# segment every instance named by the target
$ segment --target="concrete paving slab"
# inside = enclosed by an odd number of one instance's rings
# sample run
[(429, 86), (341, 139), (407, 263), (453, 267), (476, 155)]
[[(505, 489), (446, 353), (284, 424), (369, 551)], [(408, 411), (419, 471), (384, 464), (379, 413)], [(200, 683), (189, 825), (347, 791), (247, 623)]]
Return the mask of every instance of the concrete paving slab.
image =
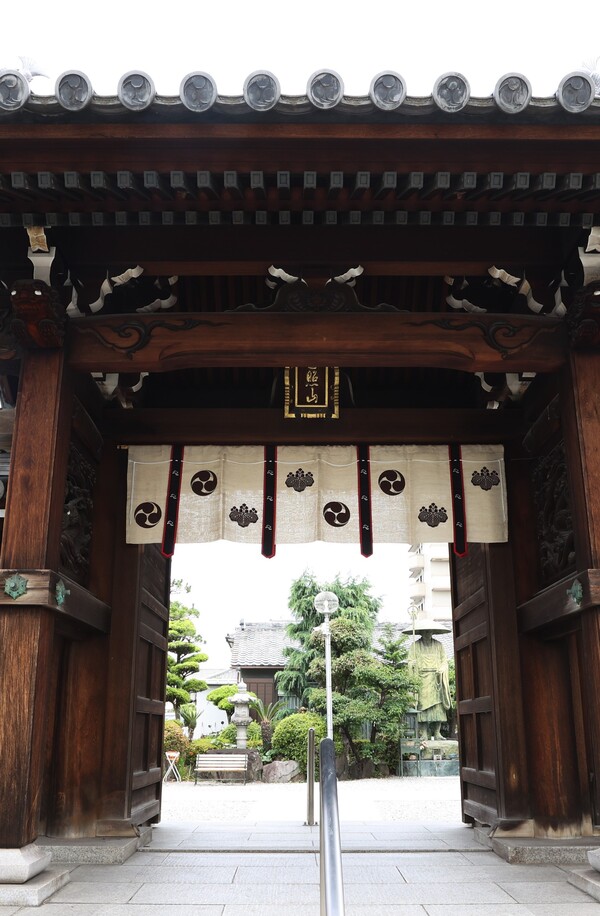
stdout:
[(576, 904), (578, 905), (574, 908), (572, 903), (568, 904), (529, 904), (529, 909), (533, 916), (598, 916), (600, 909), (598, 904), (593, 901)]
[(511, 903), (515, 900), (504, 890), (497, 885), (490, 883), (473, 884), (474, 883), (413, 884), (345, 885), (345, 898), (348, 903), (366, 905), (371, 904), (383, 904), (418, 903), (425, 906), (429, 904), (474, 904)]
[(103, 867), (101, 876), (98, 871), (98, 866), (81, 866), (71, 873), (71, 881), (76, 882), (94, 883), (100, 879), (104, 882), (115, 883), (164, 883), (183, 884), (190, 883), (213, 884), (231, 884), (238, 869), (231, 865), (215, 865), (204, 867), (181, 867), (177, 866), (159, 867), (148, 865), (124, 869), (119, 866), (109, 866)]
[[(465, 905), (436, 905), (424, 906), (427, 916), (531, 916), (531, 910), (525, 905), (513, 903), (506, 904), (478, 905), (473, 906)], [(568, 916), (574, 916), (573, 911)]]
[[(226, 905), (223, 911), (223, 916), (282, 916), (282, 912), (280, 907), (276, 905), (247, 905), (233, 904), (231, 905)], [(300, 904), (294, 904), (286, 906), (285, 911), (285, 916), (319, 916), (319, 903), (315, 903), (306, 905)]]
[(221, 905), (185, 905), (178, 906), (174, 909), (170, 904), (160, 905), (146, 905), (142, 908), (128, 904), (101, 904), (93, 903), (85, 904), (47, 903), (41, 911), (37, 908), (28, 908), (20, 910), (16, 916), (222, 916), (223, 909)]
[(419, 905), (409, 904), (408, 905), (388, 906), (370, 906), (350, 905), (346, 906), (346, 916), (425, 916), (426, 912), (425, 908)]
[(400, 867), (404, 865), (417, 867), (421, 866), (425, 867), (444, 866), (450, 867), (461, 866), (470, 867), (472, 864), (463, 853), (455, 852), (417, 852), (407, 851), (401, 852), (389, 851), (377, 852), (363, 853), (347, 852), (342, 855), (343, 866), (364, 864), (373, 865), (392, 865)]
[(516, 866), (501, 862), (497, 865), (481, 866), (474, 865), (468, 868), (461, 869), (448, 865), (424, 866), (398, 865), (399, 870), (408, 883), (425, 883), (429, 881), (434, 883), (476, 881), (500, 883), (509, 882), (559, 882), (565, 884), (565, 873), (560, 869), (553, 866)]
[[(99, 880), (95, 882), (80, 882), (72, 881), (52, 897), (52, 904), (63, 903), (125, 903), (131, 900), (134, 894), (143, 886), (139, 883), (114, 882), (112, 883), (103, 881), (99, 875)], [(108, 867), (100, 865), (100, 869)], [(151, 900), (147, 902), (155, 902)]]
[[(190, 852), (177, 852), (169, 853), (162, 864), (168, 866), (194, 867), (199, 866), (225, 865), (264, 866), (290, 866), (307, 867), (319, 864), (317, 852), (310, 852), (286, 853), (273, 853), (269, 852), (247, 853), (241, 858), (239, 853), (234, 852), (216, 853)], [(150, 857), (146, 854), (146, 860)]]
[[(144, 885), (132, 898), (130, 902), (137, 905), (151, 903), (170, 903), (174, 908), (177, 903), (234, 904), (248, 905), (248, 887), (244, 885), (192, 885), (181, 887), (168, 884)], [(319, 888), (315, 885), (255, 885), (251, 891), (251, 902), (255, 905), (279, 906), (281, 914), (287, 915), (290, 902), (301, 901), (303, 905), (319, 903)]]
[(560, 903), (572, 901), (573, 905), (589, 901), (589, 897), (579, 889), (567, 883), (562, 884), (539, 882), (516, 882), (500, 881), (497, 886), (503, 889), (516, 901), (522, 903)]

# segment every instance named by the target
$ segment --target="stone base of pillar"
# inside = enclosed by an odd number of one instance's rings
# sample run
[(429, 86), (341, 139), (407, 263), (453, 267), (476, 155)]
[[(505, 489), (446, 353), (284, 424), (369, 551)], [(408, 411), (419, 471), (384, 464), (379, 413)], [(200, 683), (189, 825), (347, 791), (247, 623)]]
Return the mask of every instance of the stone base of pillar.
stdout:
[(130, 838), (116, 837), (76, 838), (50, 838), (41, 836), (36, 839), (36, 847), (51, 855), (52, 865), (109, 864), (121, 864), (141, 848), (152, 841), (152, 826), (141, 826), (139, 830), (139, 836)]
[(20, 848), (0, 849), (0, 884), (23, 884), (40, 873), (50, 865), (51, 856), (49, 851), (41, 849), (33, 843)]
[(63, 867), (52, 866), (23, 883), (0, 884), (0, 906), (39, 906), (70, 881), (70, 869)]

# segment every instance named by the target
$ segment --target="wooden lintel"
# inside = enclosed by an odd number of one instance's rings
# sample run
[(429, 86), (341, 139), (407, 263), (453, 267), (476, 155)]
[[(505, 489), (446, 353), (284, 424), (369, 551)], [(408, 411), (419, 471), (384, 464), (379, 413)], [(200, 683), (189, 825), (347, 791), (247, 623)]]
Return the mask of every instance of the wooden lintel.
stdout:
[[(336, 227), (289, 225), (283, 233), (280, 226), (261, 226), (258, 232), (250, 226), (135, 226), (114, 228), (80, 227), (53, 227), (49, 235), (73, 271), (95, 270), (104, 277), (107, 263), (113, 271), (139, 264), (151, 275), (203, 275), (203, 262), (213, 275), (219, 269), (228, 275), (230, 261), (249, 275), (264, 275), (269, 265), (274, 264), (303, 275), (309, 266), (321, 266), (329, 276), (330, 269), (346, 270), (349, 265), (361, 264), (371, 277), (385, 270), (385, 275), (479, 275), (486, 272), (492, 264), (517, 269), (526, 251), (528, 269), (552, 268), (564, 262), (566, 239), (576, 245), (578, 236), (573, 229), (565, 231), (555, 227), (536, 228), (530, 225), (516, 228), (504, 226), (455, 227), (431, 226), (424, 231), (412, 226), (378, 227), (376, 233), (370, 225), (354, 226), (341, 224)], [(7, 244), (0, 252), (0, 264), (9, 264), (22, 257), (20, 235), (14, 230), (8, 230)]]
[(164, 409), (137, 408), (130, 410), (106, 409), (101, 428), (106, 438), (123, 445), (148, 444), (220, 444), (225, 445), (274, 443), (285, 444), (354, 443), (358, 440), (372, 444), (493, 443), (519, 439), (523, 432), (521, 411), (465, 409), (369, 409), (345, 408), (337, 420), (284, 420), (282, 409), (192, 409), (180, 408)]
[[(105, 633), (109, 631), (110, 619), (110, 607), (98, 599), (76, 582), (52, 570), (36, 569), (0, 569), (0, 605), (12, 607), (45, 607), (60, 615), (86, 625), (94, 630)], [(7, 578), (16, 574), (26, 580), (26, 592), (14, 598), (7, 594), (4, 589)], [(62, 583), (62, 588), (57, 589), (58, 583)], [(62, 602), (58, 599), (60, 595), (64, 596)]]
[[(456, 274), (460, 276), (486, 276), (490, 266), (490, 257), (475, 258), (466, 256), (463, 260), (406, 260), (402, 259), (384, 260), (361, 258), (361, 265), (368, 276), (404, 277), (422, 277), (427, 276), (438, 277)], [(175, 254), (173, 258), (137, 259), (148, 275), (165, 277), (172, 276), (252, 276), (265, 277), (271, 262), (263, 259), (229, 261), (225, 260), (179, 260)], [(286, 260), (286, 269), (290, 271), (297, 270), (299, 275), (307, 270), (305, 264), (293, 251)], [(338, 256), (335, 263), (328, 264), (329, 272), (339, 265), (341, 274), (347, 267), (348, 260), (343, 260)]]
[(519, 629), (524, 633), (578, 614), (587, 609), (600, 606), (600, 569), (589, 569), (566, 577), (545, 589), (518, 607)]
[(427, 313), (271, 313), (227, 312), (223, 313), (178, 313), (167, 316), (131, 315), (76, 319), (69, 323), (68, 346), (70, 368), (84, 372), (160, 372), (197, 367), (283, 367), (287, 365), (339, 365), (347, 367), (387, 366), (455, 369), (470, 372), (554, 372), (565, 363), (566, 339), (563, 321), (551, 317), (483, 314), (461, 316)]

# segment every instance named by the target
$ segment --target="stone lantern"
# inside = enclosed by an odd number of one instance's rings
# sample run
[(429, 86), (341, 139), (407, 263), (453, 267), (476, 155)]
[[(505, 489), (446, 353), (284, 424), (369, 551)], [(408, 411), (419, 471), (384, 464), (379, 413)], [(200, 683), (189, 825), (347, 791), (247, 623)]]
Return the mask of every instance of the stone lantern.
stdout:
[(249, 711), (249, 698), (246, 685), (244, 681), (240, 680), (238, 684), (238, 692), (230, 698), (235, 708), (234, 712), (231, 718), (231, 722), (235, 724), (237, 729), (236, 740), (237, 749), (246, 749), (247, 745), (247, 728), (252, 720)]

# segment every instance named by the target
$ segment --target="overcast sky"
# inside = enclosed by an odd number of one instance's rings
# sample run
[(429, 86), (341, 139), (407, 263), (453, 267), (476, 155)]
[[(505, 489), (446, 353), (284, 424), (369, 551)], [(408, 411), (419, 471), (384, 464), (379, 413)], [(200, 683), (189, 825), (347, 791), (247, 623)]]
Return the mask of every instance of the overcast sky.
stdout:
[(268, 560), (262, 557), (258, 546), (219, 541), (202, 545), (177, 545), (173, 564), (173, 578), (182, 578), (193, 587), (190, 596), (180, 596), (183, 603), (193, 604), (201, 611), (197, 629), (206, 641), (205, 651), (209, 654), (208, 667), (228, 666), (230, 654), (224, 636), (238, 625), (241, 619), (250, 622), (274, 619), (289, 619), (288, 600), (291, 583), (306, 570), (315, 574), (320, 583), (330, 581), (339, 573), (342, 579), (353, 577), (368, 579), (373, 586), (371, 594), (383, 600), (381, 620), (408, 620), (406, 613), (409, 604), (407, 550), (405, 545), (375, 545), (373, 557), (366, 559), (361, 556), (359, 546), (317, 543), (308, 545), (280, 545), (274, 558)]
[(159, 94), (177, 94), (182, 77), (195, 69), (211, 73), (221, 94), (241, 94), (245, 78), (254, 70), (269, 69), (279, 78), (283, 94), (303, 94), (310, 74), (322, 68), (334, 69), (342, 76), (347, 94), (367, 95), (372, 77), (383, 70), (394, 70), (404, 77), (410, 95), (429, 95), (437, 77), (448, 71), (459, 71), (468, 79), (473, 95), (490, 96), (499, 77), (509, 72), (520, 72), (529, 78), (535, 95), (553, 95), (563, 76), (600, 56), (600, 3), (582, 0), (572, 5), (527, 1), (515, 4), (471, 0), (373, 3), (342, 0), (289, 2), (285, 0), (207, 2), (118, 2), (110, 0), (95, 4), (75, 4), (70, 0), (31, 0), (27, 3), (4, 3), (0, 36), (0, 65), (10, 65), (16, 55), (32, 55), (53, 79), (34, 83), (34, 91), (52, 92), (57, 74), (75, 68), (86, 72), (98, 94), (115, 94), (120, 75), (132, 69), (144, 69), (154, 80)]
[[(94, 4), (76, 4), (69, 0), (29, 0), (28, 4), (4, 3), (0, 36), (0, 67), (15, 67), (19, 55), (34, 57), (49, 77), (34, 80), (32, 91), (51, 95), (57, 75), (73, 68), (87, 73), (98, 95), (116, 94), (119, 78), (129, 70), (145, 70), (153, 79), (159, 94), (177, 95), (182, 78), (194, 69), (211, 73), (222, 95), (241, 95), (245, 78), (255, 70), (268, 69), (278, 77), (283, 94), (304, 94), (309, 76), (320, 68), (338, 71), (348, 95), (367, 95), (373, 76), (390, 69), (403, 75), (410, 95), (429, 95), (437, 77), (448, 71), (459, 71), (468, 79), (474, 96), (490, 96), (499, 77), (509, 72), (521, 72), (530, 80), (535, 96), (553, 96), (563, 76), (587, 63), (593, 66), (600, 53), (600, 3), (581, 0), (576, 4), (463, 2), (371, 3), (342, 0), (290, 2), (231, 0), (225, 3), (181, 2), (156, 3), (107, 0)], [(381, 546), (370, 560), (361, 559), (358, 547), (340, 549), (330, 545), (279, 548), (275, 560), (262, 559), (255, 548), (221, 542), (200, 547), (178, 546), (172, 572), (194, 586), (189, 600), (201, 609), (199, 628), (207, 643), (211, 666), (227, 665), (229, 656), (223, 635), (240, 621), (286, 617), (290, 582), (307, 568), (326, 581), (337, 574), (365, 576), (374, 584), (373, 593), (384, 597), (385, 618), (394, 619), (406, 611), (406, 547)]]

